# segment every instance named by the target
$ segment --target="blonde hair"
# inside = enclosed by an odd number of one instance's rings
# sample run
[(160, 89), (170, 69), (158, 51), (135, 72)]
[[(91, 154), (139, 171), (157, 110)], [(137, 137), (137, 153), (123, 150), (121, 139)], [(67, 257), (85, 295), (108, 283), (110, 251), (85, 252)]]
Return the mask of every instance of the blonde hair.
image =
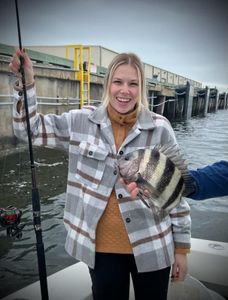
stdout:
[(122, 65), (127, 64), (133, 66), (136, 70), (138, 75), (139, 81), (139, 95), (138, 106), (138, 110), (139, 112), (141, 108), (141, 104), (148, 108), (148, 102), (146, 94), (145, 78), (144, 75), (143, 65), (140, 59), (136, 54), (132, 53), (121, 53), (114, 57), (114, 58), (109, 65), (106, 74), (104, 81), (104, 89), (102, 99), (103, 101), (102, 106), (103, 104), (106, 108), (108, 106), (110, 99), (110, 87), (113, 77), (114, 73), (119, 66)]

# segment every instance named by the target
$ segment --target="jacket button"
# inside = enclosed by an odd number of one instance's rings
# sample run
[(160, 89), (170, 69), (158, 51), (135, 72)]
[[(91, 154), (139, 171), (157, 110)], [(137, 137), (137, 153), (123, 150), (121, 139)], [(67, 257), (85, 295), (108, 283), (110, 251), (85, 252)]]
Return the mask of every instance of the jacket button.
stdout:
[(20, 90), (18, 93), (19, 96), (22, 96), (23, 94), (22, 90), (21, 92)]
[(122, 150), (118, 153), (121, 155), (123, 155), (124, 152)]
[(129, 218), (127, 218), (125, 219), (127, 223), (130, 223), (131, 221), (131, 219)]
[(116, 175), (117, 175), (117, 170), (114, 170), (113, 174)]
[(89, 151), (88, 153), (91, 157), (93, 155), (93, 151)]
[(122, 194), (119, 194), (118, 197), (119, 198), (121, 199), (123, 196)]

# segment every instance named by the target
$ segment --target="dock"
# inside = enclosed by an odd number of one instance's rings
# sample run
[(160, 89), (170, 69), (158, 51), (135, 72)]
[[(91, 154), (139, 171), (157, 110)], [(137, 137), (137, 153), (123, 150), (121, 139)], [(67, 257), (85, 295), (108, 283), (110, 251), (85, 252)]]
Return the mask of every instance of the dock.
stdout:
[[(69, 110), (80, 108), (84, 105), (99, 105), (101, 102), (104, 78), (108, 65), (112, 58), (118, 53), (100, 46), (66, 45), (67, 46), (31, 47), (25, 48), (29, 56), (33, 61), (39, 112), (44, 114), (51, 113), (60, 114)], [(202, 83), (162, 69), (155, 66), (144, 63), (144, 69), (146, 80), (146, 85), (149, 105), (149, 109), (168, 118), (171, 122), (186, 120), (195, 116), (205, 116), (209, 113), (215, 113), (220, 109), (228, 109), (228, 93), (221, 93), (216, 87), (202, 86)], [(10, 59), (15, 50), (15, 47), (3, 44), (0, 44), (0, 124), (1, 128), (0, 137), (0, 150), (8, 145), (17, 143), (16, 139), (13, 135), (12, 126), (13, 86), (16, 79), (9, 69), (9, 65)]]

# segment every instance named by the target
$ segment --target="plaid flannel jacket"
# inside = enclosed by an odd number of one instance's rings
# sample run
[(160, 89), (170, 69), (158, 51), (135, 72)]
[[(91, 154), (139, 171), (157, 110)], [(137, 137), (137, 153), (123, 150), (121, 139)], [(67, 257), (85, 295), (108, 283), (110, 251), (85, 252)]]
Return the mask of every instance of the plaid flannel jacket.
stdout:
[[(35, 88), (27, 90), (31, 131), (34, 145), (42, 145), (66, 150), (69, 155), (69, 164), (65, 207), (64, 214), (64, 222), (67, 232), (65, 248), (67, 252), (78, 260), (85, 262), (89, 267), (93, 268), (95, 264), (96, 227), (100, 218), (104, 211), (111, 193), (114, 188), (121, 213), (131, 243), (137, 266), (139, 272), (153, 271), (173, 265), (175, 248), (181, 248), (186, 249), (190, 248), (190, 230), (191, 224), (189, 204), (182, 198), (180, 205), (172, 210), (170, 214), (162, 219), (155, 215), (152, 210), (144, 205), (141, 200), (137, 199), (132, 200), (129, 194), (119, 181), (117, 166), (117, 156), (127, 154), (139, 148), (152, 148), (156, 145), (169, 143), (178, 147), (173, 130), (166, 118), (149, 111), (143, 107), (135, 124), (117, 153), (110, 121), (105, 108), (101, 106), (97, 108), (89, 106), (84, 108), (70, 111), (61, 115), (48, 114), (44, 116), (37, 112)], [(27, 135), (24, 109), (18, 112), (17, 107), (18, 101), (24, 101), (16, 90), (13, 114), (13, 124), (15, 136), (27, 142)]]

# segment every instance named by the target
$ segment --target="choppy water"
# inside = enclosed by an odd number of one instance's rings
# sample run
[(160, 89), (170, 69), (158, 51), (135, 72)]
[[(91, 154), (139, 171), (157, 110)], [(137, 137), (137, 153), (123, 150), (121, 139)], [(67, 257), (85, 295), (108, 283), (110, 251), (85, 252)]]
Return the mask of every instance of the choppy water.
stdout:
[[(17, 154), (3, 155), (0, 159), (0, 207), (5, 207), (10, 204), (22, 209), (23, 213), (21, 223), (26, 224), (23, 231), (22, 240), (16, 240), (6, 237), (5, 231), (0, 231), (0, 298), (38, 279), (35, 235), (32, 224), (32, 214), (30, 186), (31, 176), (29, 158), (27, 151), (19, 151)], [(43, 239), (45, 248), (47, 271), (48, 275), (76, 262), (75, 260), (67, 255), (64, 249), (65, 238), (66, 234), (62, 219), (63, 213), (68, 159), (65, 153), (48, 149), (34, 148), (34, 155), (37, 165), (37, 180), (40, 193), (42, 212)], [(185, 122), (173, 124), (177, 139), (188, 160), (190, 168), (196, 168), (223, 159), (228, 160), (228, 111), (219, 111), (215, 114), (209, 114), (204, 118), (194, 118)], [(198, 201), (188, 200), (192, 210), (192, 237), (228, 242), (228, 197)]]

